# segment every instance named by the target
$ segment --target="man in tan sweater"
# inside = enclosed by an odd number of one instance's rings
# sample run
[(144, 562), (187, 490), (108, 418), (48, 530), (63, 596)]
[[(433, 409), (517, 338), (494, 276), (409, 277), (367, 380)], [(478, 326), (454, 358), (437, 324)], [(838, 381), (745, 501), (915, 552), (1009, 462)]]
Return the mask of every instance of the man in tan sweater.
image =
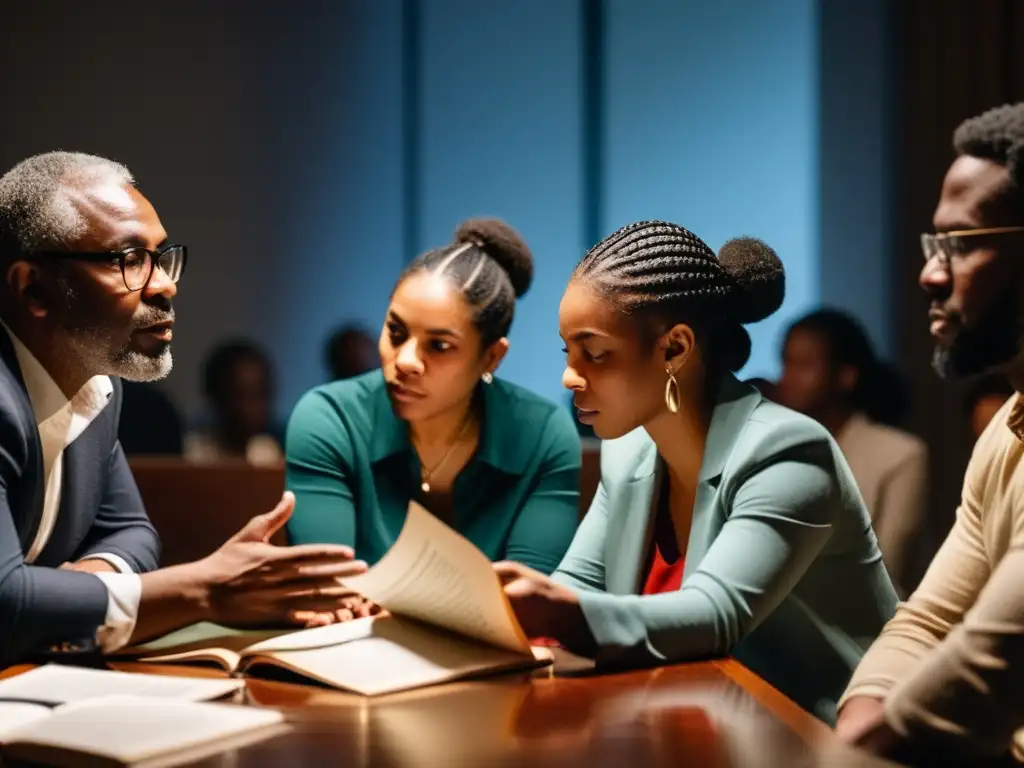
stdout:
[[(977, 442), (967, 473), (955, 524), (917, 590), (900, 608), (864, 657), (841, 700), (837, 731), (844, 740), (882, 755), (915, 764), (983, 764), (988, 760), (1024, 759), (1024, 754), (1024, 653), (1024, 397), (1016, 394), (1004, 405)], [(1024, 103), (997, 108), (960, 125), (953, 138), (958, 156), (946, 175), (934, 220), (936, 235), (921, 236), (926, 260), (919, 282), (930, 297), (930, 331), (936, 342), (935, 367), (943, 377), (956, 378), (1000, 370), (1006, 372), (1018, 393), (1024, 392)]]

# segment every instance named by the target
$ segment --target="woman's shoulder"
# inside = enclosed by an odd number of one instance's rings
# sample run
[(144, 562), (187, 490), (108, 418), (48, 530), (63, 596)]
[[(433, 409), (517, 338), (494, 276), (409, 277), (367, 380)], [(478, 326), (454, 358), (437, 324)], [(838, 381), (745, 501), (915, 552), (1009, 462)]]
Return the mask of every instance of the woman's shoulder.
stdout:
[(293, 409), (287, 428), (286, 449), (289, 454), (299, 451), (301, 446), (312, 443), (318, 445), (325, 441), (337, 448), (353, 441), (367, 441), (381, 423), (382, 413), (391, 413), (382, 372), (378, 370), (363, 375), (318, 386), (304, 394)]
[(316, 386), (303, 395), (296, 406), (295, 412), (320, 412), (325, 409), (338, 410), (351, 414), (354, 409), (370, 409), (385, 391), (385, 385), (382, 370), (378, 369), (365, 374)]
[(564, 415), (563, 421), (575, 431), (568, 409), (521, 385), (502, 379), (495, 378), (490, 385), (485, 385), (488, 396), (495, 407), (493, 412), (503, 419), (517, 424), (524, 428), (535, 426), (539, 428), (546, 427), (552, 418)]
[(487, 448), (494, 456), (501, 455), (503, 464), (508, 467), (542, 464), (553, 457), (575, 456), (577, 460), (580, 454), (579, 436), (571, 415), (567, 409), (524, 387), (504, 380), (494, 379), (491, 384), (485, 384), (485, 404), (484, 419), (487, 424)]
[[(725, 436), (724, 452), (720, 454), (724, 474), (745, 478), (753, 467), (764, 467), (784, 458), (800, 455), (817, 456), (820, 463), (833, 463), (838, 450), (832, 437), (822, 425), (810, 418), (767, 400), (761, 400), (741, 422), (730, 424), (731, 434)], [(607, 481), (638, 479), (654, 473), (656, 467), (657, 449), (646, 430), (641, 427), (621, 437), (601, 442), (602, 480)]]
[(822, 424), (810, 417), (767, 399), (762, 399), (749, 418), (746, 427), (756, 434), (770, 432), (805, 440), (831, 440), (831, 435)]
[(838, 453), (838, 446), (834, 438), (824, 426), (810, 417), (766, 399), (760, 402), (741, 429), (736, 441), (737, 459), (760, 465), (771, 462), (779, 457), (793, 456), (795, 450), (799, 455), (803, 450)]

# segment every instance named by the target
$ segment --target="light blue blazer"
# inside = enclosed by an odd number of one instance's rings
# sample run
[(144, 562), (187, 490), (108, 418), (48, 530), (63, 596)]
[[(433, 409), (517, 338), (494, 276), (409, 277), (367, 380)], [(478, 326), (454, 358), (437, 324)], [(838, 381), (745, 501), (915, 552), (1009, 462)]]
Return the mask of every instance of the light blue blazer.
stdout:
[(865, 505), (836, 443), (820, 424), (762, 398), (758, 392), (729, 375), (721, 381), (700, 470), (681, 589), (672, 593), (641, 596), (663, 468), (652, 440), (642, 428), (601, 446), (601, 482), (591, 506), (553, 579), (577, 592), (583, 613), (596, 641), (598, 666), (651, 666), (730, 654), (822, 720), (834, 724), (837, 702), (859, 660), (895, 610), (897, 598), (887, 575)]

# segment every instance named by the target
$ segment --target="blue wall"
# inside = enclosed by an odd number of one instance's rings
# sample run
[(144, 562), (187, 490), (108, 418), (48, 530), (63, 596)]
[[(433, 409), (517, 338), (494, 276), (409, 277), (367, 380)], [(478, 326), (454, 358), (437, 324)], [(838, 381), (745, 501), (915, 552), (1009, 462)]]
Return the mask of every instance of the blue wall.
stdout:
[[(842, 23), (822, 24), (820, 0), (728, 0), (714, 4), (678, 0), (482, 3), (465, 0), (340, 2), (332, 15), (343, 39), (326, 64), (331, 75), (318, 84), (320, 125), (295, 156), (307, 159), (294, 190), (286, 237), (305, 266), (284, 300), (296, 309), (276, 333), (282, 365), (282, 406), (287, 407), (322, 375), (319, 359), (308, 353), (308, 332), (353, 317), (378, 330), (393, 278), (416, 252), (448, 241), (457, 222), (472, 215), (501, 215), (521, 231), (536, 253), (537, 281), (519, 308), (502, 374), (550, 397), (561, 398), (557, 305), (570, 271), (593, 239), (637, 218), (666, 218), (688, 226), (715, 248), (731, 237), (748, 234), (763, 238), (777, 250), (787, 267), (788, 291), (783, 311), (752, 329), (755, 351), (745, 375), (776, 375), (780, 327), (823, 300), (864, 310), (887, 284), (883, 249), (872, 240), (873, 256), (856, 264), (849, 229), (881, 232), (886, 222), (881, 161), (875, 159), (887, 128), (878, 107), (857, 121), (842, 99), (823, 100), (823, 74), (857, 93), (861, 104), (881, 93), (886, 63), (871, 49), (855, 56), (844, 49)], [(873, 0), (859, 24), (878, 48), (882, 2)], [(877, 342), (888, 347), (883, 311), (868, 320)], [(856, 176), (857, 198), (841, 194), (851, 172)], [(833, 138), (820, 140), (825, 116)], [(857, 223), (843, 228), (844, 213)]]
[(860, 317), (881, 355), (891, 356), (897, 347), (892, 320), (892, 276), (900, 273), (889, 265), (907, 255), (892, 253), (895, 200), (891, 137), (897, 134), (893, 107), (894, 57), (894, 27), (886, 11), (888, 0), (841, 0), (822, 3), (819, 36), (820, 66), (819, 142), (820, 170), (819, 176), (820, 280), (821, 302), (851, 311)]
[(557, 306), (571, 269), (585, 249), (578, 222), (582, 217), (580, 55), (580, 3), (538, 0), (486, 5), (467, 0), (408, 1), (340, 2), (330, 20), (341, 36), (320, 66), (331, 75), (317, 84), (319, 126), (308, 126), (305, 140), (290, 149), (294, 177), (279, 252), (293, 254), (294, 272), (281, 284), (290, 319), (274, 331), (281, 364), (281, 404), (285, 409), (324, 375), (319, 357), (310, 353), (309, 329), (321, 331), (351, 318), (379, 330), (391, 288), (403, 265), (421, 250), (448, 243), (458, 222), (473, 215), (499, 215), (514, 225), (532, 247), (536, 261), (535, 284), (519, 305), (502, 375), (553, 397), (560, 397), (561, 347), (557, 332)]
[(280, 266), (274, 272), (287, 313), (287, 320), (270, 331), (279, 362), (282, 412), (287, 414), (301, 393), (326, 378), (320, 345), (333, 326), (352, 320), (363, 323), (376, 336), (382, 324), (392, 284), (406, 262), (403, 222), (406, 179), (403, 126), (409, 118), (404, 89), (405, 61), (403, 55), (404, 4), (398, 0), (335, 3), (331, 0), (322, 5), (320, 14), (282, 14), (281, 24), (291, 25), (287, 37), (307, 44), (285, 48), (286, 55), (271, 56), (267, 76), (275, 78), (276, 108), (280, 110), (274, 150), (282, 179), (279, 183), (281, 221), (270, 229), (277, 238), (272, 247)]
[[(226, 5), (150, 0), (114, 10), (66, 2), (57, 16), (41, 4), (23, 4), (16, 25), (0, 26), (0, 42), (18, 54), (20, 76), (0, 79), (2, 103), (18, 104), (18, 119), (0, 123), (0, 156), (4, 168), (33, 153), (61, 147), (112, 156), (131, 166), (174, 237), (190, 245), (189, 272), (179, 292), (174, 371), (164, 386), (191, 417), (201, 409), (199, 366), (212, 345), (227, 335), (264, 339), (279, 361), (282, 416), (306, 389), (324, 380), (321, 343), (332, 326), (354, 318), (377, 334), (395, 277), (418, 251), (446, 242), (460, 219), (479, 214), (501, 215), (521, 230), (537, 255), (537, 281), (518, 311), (503, 375), (561, 399), (557, 304), (571, 269), (590, 244), (619, 226), (639, 218), (662, 217), (685, 224), (716, 247), (730, 237), (752, 233), (774, 245), (788, 268), (789, 294), (782, 313), (754, 329), (755, 354), (746, 374), (775, 374), (778, 330), (787, 319), (822, 300), (858, 311), (882, 350), (892, 349), (888, 324), (890, 204), (887, 147), (892, 130), (886, 83), (894, 79), (885, 0), (520, 0), (514, 3), (456, 0), (264, 0), (240, 15)], [(184, 119), (154, 120), (140, 131), (131, 100), (95, 109), (109, 94), (146, 93)], [(144, 27), (156, 50), (185, 50), (188, 55), (155, 57), (144, 67), (123, 67), (119, 44)], [(60, 81), (63, 99), (39, 99)]]
[(763, 239), (777, 251), (787, 270), (787, 296), (782, 311), (752, 328), (753, 353), (745, 373), (774, 375), (777, 371), (777, 334), (783, 324), (817, 303), (819, 294), (817, 105), (818, 80), (816, 3), (811, 0), (779, 0), (769, 3), (746, 0), (720, 0), (714, 4), (694, 0), (608, 0), (605, 24), (606, 67), (604, 164), (605, 204), (602, 219), (606, 233), (637, 219), (662, 218), (687, 226), (715, 249), (734, 236), (752, 235)]
[(562, 344), (558, 336), (557, 308), (570, 273), (584, 250), (580, 226), (583, 207), (581, 136), (581, 3), (522, 0), (512, 3), (483, 3), (472, 0), (430, 0), (421, 3), (420, 131), (419, 250), (450, 242), (455, 225), (465, 217), (484, 214), (500, 216), (519, 230), (535, 255), (534, 285), (517, 307), (509, 351), (500, 374), (550, 397), (561, 397)]

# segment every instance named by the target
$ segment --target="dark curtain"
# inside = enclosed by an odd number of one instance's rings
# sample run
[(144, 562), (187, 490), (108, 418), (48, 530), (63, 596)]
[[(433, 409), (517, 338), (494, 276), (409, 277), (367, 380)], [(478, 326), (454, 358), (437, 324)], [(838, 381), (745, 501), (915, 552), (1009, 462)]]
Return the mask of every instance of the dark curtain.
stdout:
[(893, 295), (899, 299), (893, 313), (899, 333), (898, 348), (915, 394), (911, 428), (926, 440), (931, 450), (932, 505), (933, 515), (929, 546), (932, 552), (943, 540), (953, 520), (971, 444), (962, 403), (962, 387), (941, 381), (930, 367), (932, 347), (927, 331), (926, 303), (917, 281), (922, 262), (918, 234), (931, 230), (931, 220), (945, 172), (954, 157), (951, 134), (962, 120), (1004, 103), (1024, 101), (1024, 2), (1013, 0), (894, 0), (898, 46), (896, 52), (900, 83), (896, 106), (900, 124), (895, 165), (898, 206), (896, 220), (898, 267), (893, 270), (898, 282)]

